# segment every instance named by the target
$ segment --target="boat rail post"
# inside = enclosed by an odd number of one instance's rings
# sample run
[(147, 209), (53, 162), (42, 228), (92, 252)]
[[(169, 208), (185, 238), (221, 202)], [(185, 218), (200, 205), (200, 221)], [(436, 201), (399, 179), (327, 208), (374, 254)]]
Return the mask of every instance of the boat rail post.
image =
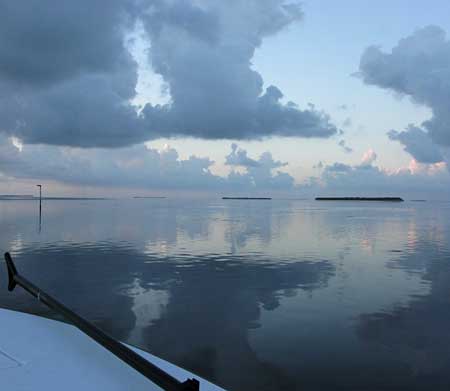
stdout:
[(22, 288), (36, 298), (42, 303), (60, 314), (81, 331), (151, 381), (163, 389), (169, 391), (200, 391), (200, 384), (198, 380), (194, 378), (189, 378), (182, 382), (170, 375), (135, 352), (122, 343), (116, 340), (66, 307), (55, 299), (40, 289), (18, 273), (10, 254), (7, 251), (4, 256), (8, 272), (8, 290), (13, 291), (18, 284)]

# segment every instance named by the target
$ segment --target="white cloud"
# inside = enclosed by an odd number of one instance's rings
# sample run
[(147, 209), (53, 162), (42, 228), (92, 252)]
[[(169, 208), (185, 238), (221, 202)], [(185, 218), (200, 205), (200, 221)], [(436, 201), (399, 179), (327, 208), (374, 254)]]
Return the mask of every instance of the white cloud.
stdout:
[(287, 164), (274, 160), (269, 152), (263, 153), (257, 160), (249, 158), (246, 152), (233, 145), (231, 155), (237, 150), (255, 164), (246, 166), (244, 172), (240, 173), (233, 170), (226, 178), (213, 174), (210, 169), (214, 162), (208, 157), (191, 156), (186, 159), (181, 159), (177, 151), (167, 145), (161, 150), (151, 148), (143, 144), (117, 149), (86, 149), (66, 147), (23, 145), (21, 150), (16, 147), (12, 138), (0, 137), (0, 173), (7, 176), (22, 179), (45, 179), (67, 184), (82, 186), (115, 187), (153, 189), (180, 189), (200, 191), (214, 191), (231, 190), (236, 192), (268, 189), (277, 190), (292, 189), (294, 180), (291, 176), (285, 173), (273, 171)]
[(363, 155), (360, 166), (363, 167), (371, 166), (373, 162), (377, 159), (377, 155), (374, 150), (370, 148), (370, 149), (367, 150)]
[(425, 164), (412, 160), (409, 166), (393, 171), (389, 171), (373, 165), (377, 154), (370, 148), (364, 155), (361, 164), (351, 166), (341, 163), (336, 163), (325, 166), (319, 178), (311, 178), (303, 187), (304, 191), (313, 195), (358, 196), (398, 196), (408, 199), (417, 197), (447, 199), (450, 195), (450, 176), (446, 163)]
[(338, 143), (338, 145), (342, 148), (344, 152), (349, 153), (353, 152), (353, 149), (347, 145), (346, 141), (343, 139), (341, 139)]
[(361, 58), (358, 76), (367, 84), (377, 86), (392, 91), (397, 95), (410, 97), (414, 102), (429, 107), (432, 111), (432, 118), (422, 123), (420, 127), (410, 126), (403, 132), (393, 131), (389, 133), (390, 138), (401, 142), (412, 156), (419, 161), (426, 163), (434, 163), (442, 160), (441, 152), (436, 145), (450, 147), (450, 42), (447, 38), (444, 30), (437, 26), (427, 26), (400, 40), (390, 53), (383, 52), (378, 46), (372, 46), (366, 49)]

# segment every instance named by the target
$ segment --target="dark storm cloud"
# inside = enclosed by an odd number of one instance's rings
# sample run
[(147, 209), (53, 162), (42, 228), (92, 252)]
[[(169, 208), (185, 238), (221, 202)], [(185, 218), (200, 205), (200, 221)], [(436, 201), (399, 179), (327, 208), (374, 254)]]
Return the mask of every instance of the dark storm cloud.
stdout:
[(413, 156), (418, 162), (425, 163), (437, 163), (444, 160), (443, 156), (439, 148), (432, 141), (426, 132), (419, 128), (411, 125), (404, 131), (400, 132), (393, 130), (387, 133), (390, 139), (398, 141), (403, 145), (405, 150)]
[(106, 4), (103, 0), (73, 1), (31, 0), (24, 2), (12, 0), (3, 0), (0, 6), (0, 75), (6, 80), (29, 86), (50, 84), (89, 72), (127, 72), (128, 68), (133, 67), (133, 61), (123, 45), (123, 31), (132, 21), (130, 12), (131, 1), (109, 0)]
[(8, 133), (18, 137), (27, 143), (38, 143), (87, 147), (98, 145), (113, 147), (134, 143), (141, 141), (144, 135), (143, 129), (134, 109), (130, 104), (126, 103), (115, 86), (115, 80), (109, 76), (101, 75), (85, 75), (59, 83), (48, 88), (37, 89), (30, 93), (22, 94), (21, 90), (12, 92), (6, 96), (0, 97), (0, 121), (9, 125)]
[(82, 0), (77, 2), (63, 1), (35, 0), (24, 2), (5, 0), (0, 7), (0, 129), (21, 138), (24, 142), (82, 146), (118, 146), (142, 140), (144, 133), (134, 109), (127, 101), (134, 97), (137, 78), (137, 65), (124, 45), (124, 35), (134, 23), (132, 2), (126, 0), (98, 1)]
[[(160, 137), (185, 136), (216, 139), (257, 139), (268, 136), (328, 137), (338, 132), (327, 115), (311, 106), (302, 111), (293, 103), (282, 103), (282, 92), (274, 85), (263, 91), (263, 81), (259, 73), (252, 69), (251, 58), (265, 37), (275, 34), (301, 18), (302, 12), (298, 4), (285, 4), (280, 0), (218, 2), (202, 1), (179, 2), (156, 0), (143, 1), (131, 0), (56, 2), (46, 0), (25, 2), (6, 0), (0, 6), (0, 130), (20, 138), (26, 143), (39, 143), (88, 147), (120, 147)], [(161, 75), (170, 92), (171, 102), (165, 105), (146, 105), (140, 114), (130, 101), (136, 95), (137, 65), (127, 49), (126, 37), (141, 21), (150, 42), (149, 61), (154, 71)]]
[(432, 111), (433, 115), (431, 119), (422, 124), (434, 142), (441, 145), (450, 146), (450, 43), (444, 30), (436, 26), (428, 26), (403, 39), (394, 47), (390, 53), (386, 53), (376, 46), (368, 47), (361, 57), (359, 75), (365, 83), (387, 89), (399, 94), (411, 97), (414, 102), (428, 106)]

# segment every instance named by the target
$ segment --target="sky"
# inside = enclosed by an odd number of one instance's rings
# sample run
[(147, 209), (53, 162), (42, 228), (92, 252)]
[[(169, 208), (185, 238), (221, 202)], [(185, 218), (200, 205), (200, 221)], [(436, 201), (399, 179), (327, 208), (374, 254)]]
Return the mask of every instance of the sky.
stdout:
[(414, 2), (402, 1), (330, 1), (233, 0), (228, 2), (205, 0), (110, 0), (107, 8), (102, 0), (70, 2), (0, 0), (0, 194), (35, 194), (35, 183), (42, 183), (48, 195), (113, 195), (117, 196), (186, 194), (193, 195), (269, 195), (296, 197), (326, 195), (402, 196), (406, 198), (450, 199), (450, 20), (450, 4), (445, 1)]

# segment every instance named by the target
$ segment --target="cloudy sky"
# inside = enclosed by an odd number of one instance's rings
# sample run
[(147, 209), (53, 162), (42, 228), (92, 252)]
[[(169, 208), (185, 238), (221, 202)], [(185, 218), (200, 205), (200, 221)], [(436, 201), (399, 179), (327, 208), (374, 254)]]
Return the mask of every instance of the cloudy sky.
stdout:
[(275, 0), (107, 0), (52, 1), (48, 0), (0, 0), (0, 193), (34, 193), (36, 180), (44, 184), (47, 192), (56, 195), (119, 195), (184, 193), (189, 194), (280, 194), (292, 196), (331, 195), (392, 195), (448, 199), (450, 195), (450, 4), (446, 1), (413, 2), (405, 1), (318, 0), (298, 2)]

